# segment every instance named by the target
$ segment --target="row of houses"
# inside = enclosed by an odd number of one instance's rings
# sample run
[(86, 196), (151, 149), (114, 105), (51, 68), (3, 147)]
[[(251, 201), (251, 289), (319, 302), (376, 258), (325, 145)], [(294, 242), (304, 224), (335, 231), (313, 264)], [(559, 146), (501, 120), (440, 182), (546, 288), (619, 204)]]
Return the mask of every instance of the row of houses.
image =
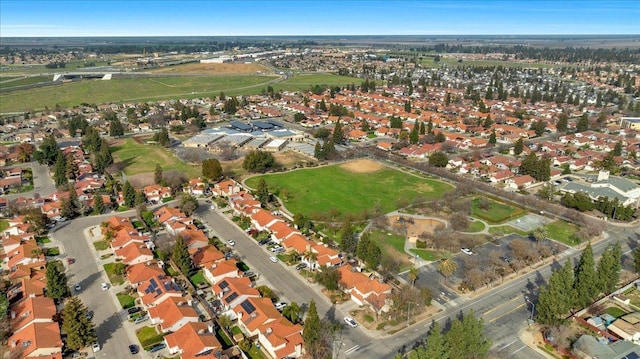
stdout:
[(337, 267), (341, 275), (340, 286), (350, 297), (355, 303), (361, 306), (368, 306), (377, 312), (387, 312), (390, 306), (391, 286), (376, 279), (360, 272), (350, 265), (345, 265), (342, 254), (338, 250), (334, 249), (323, 243), (317, 243), (305, 236), (286, 219), (282, 216), (274, 214), (262, 208), (260, 203), (236, 181), (229, 179), (216, 183), (212, 189), (213, 196), (226, 198), (235, 215), (249, 217), (252, 227), (259, 231), (268, 231), (273, 241), (278, 243), (288, 252), (297, 252), (301, 257), (301, 261), (306, 264), (312, 270), (321, 270), (327, 267)]
[(59, 324), (54, 319), (57, 313), (56, 305), (52, 299), (45, 296), (46, 284), (46, 260), (42, 250), (36, 241), (32, 225), (26, 222), (25, 217), (17, 217), (8, 220), (9, 227), (0, 233), (0, 238), (2, 245), (2, 269), (7, 275), (3, 278), (11, 283), (7, 291), (9, 328), (10, 336), (7, 341), (8, 345), (8, 358), (12, 359), (23, 358), (33, 358), (62, 359), (62, 352), (63, 346)]

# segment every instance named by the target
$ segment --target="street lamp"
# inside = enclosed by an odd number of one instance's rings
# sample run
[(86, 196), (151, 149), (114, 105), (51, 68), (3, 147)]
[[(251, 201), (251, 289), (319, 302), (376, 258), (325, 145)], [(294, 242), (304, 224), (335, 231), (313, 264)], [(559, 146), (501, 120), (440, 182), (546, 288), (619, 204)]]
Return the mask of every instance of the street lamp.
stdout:
[(525, 297), (525, 301), (532, 306), (531, 308), (531, 312), (528, 324), (529, 324), (530, 327), (530, 324), (534, 322), (533, 317), (535, 309), (535, 303), (531, 302), (528, 297)]

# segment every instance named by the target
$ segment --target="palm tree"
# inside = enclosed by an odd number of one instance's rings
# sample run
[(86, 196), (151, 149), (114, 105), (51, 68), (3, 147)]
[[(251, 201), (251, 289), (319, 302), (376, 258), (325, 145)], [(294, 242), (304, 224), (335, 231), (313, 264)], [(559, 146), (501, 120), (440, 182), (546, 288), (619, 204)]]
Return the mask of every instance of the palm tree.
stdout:
[(288, 305), (283, 309), (282, 314), (285, 317), (295, 324), (299, 321), (300, 317), (301, 310), (299, 306), (296, 302), (292, 302), (292, 303)]
[(408, 278), (411, 282), (413, 287), (415, 284), (415, 282), (418, 276), (418, 271), (416, 267), (413, 267), (409, 269)]
[(441, 259), (437, 269), (445, 278), (446, 279), (457, 270), (457, 264), (456, 262), (452, 260), (452, 256), (450, 254)]

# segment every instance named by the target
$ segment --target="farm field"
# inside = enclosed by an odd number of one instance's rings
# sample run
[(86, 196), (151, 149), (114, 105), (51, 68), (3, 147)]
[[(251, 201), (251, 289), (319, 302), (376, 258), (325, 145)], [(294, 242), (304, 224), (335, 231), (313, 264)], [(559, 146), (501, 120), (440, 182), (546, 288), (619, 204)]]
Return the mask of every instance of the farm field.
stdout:
[(294, 213), (300, 213), (317, 219), (322, 213), (335, 212), (342, 214), (359, 214), (366, 210), (371, 210), (378, 207), (385, 213), (397, 209), (402, 201), (410, 201), (418, 195), (427, 198), (435, 198), (452, 189), (450, 185), (434, 180), (401, 172), (384, 166), (376, 162), (365, 160), (358, 160), (339, 165), (333, 165), (319, 168), (298, 170), (280, 174), (272, 174), (254, 177), (247, 179), (246, 183), (249, 187), (256, 188), (259, 178), (264, 177), (269, 187), (271, 192), (288, 192), (287, 198), (283, 199), (288, 210)]
[(46, 106), (53, 109), (57, 103), (63, 107), (68, 108), (85, 103), (102, 103), (168, 99), (182, 97), (218, 96), (221, 91), (231, 95), (235, 92), (245, 93), (254, 88), (254, 93), (259, 93), (262, 88), (267, 86), (267, 83), (277, 78), (273, 76), (239, 75), (167, 77), (102, 80), (86, 80), (45, 87), (1, 93), (0, 98), (0, 112), (9, 112), (42, 109)]
[(134, 175), (144, 173), (150, 173), (154, 172), (156, 164), (160, 164), (164, 171), (173, 170), (181, 171), (191, 178), (196, 177), (201, 174), (201, 166), (194, 166), (184, 163), (168, 150), (156, 145), (148, 145), (137, 142), (131, 138), (113, 141), (110, 145), (115, 164), (124, 163), (124, 172), (128, 175)]

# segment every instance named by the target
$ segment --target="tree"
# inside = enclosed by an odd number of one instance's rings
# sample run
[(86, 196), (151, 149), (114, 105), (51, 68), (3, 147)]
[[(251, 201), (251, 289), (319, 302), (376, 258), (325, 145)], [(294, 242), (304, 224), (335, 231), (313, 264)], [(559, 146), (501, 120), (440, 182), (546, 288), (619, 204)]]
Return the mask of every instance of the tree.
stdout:
[(619, 242), (616, 242), (616, 244), (607, 248), (601, 257), (597, 267), (596, 274), (598, 281), (600, 292), (607, 294), (611, 293), (616, 289), (620, 276), (622, 251)]
[(105, 210), (105, 206), (104, 201), (101, 194), (95, 194), (93, 198), (94, 199), (93, 212), (93, 213), (97, 215), (102, 214)]
[(153, 137), (153, 140), (159, 143), (159, 144), (164, 147), (171, 143), (170, 142), (169, 134), (167, 129), (163, 127), (160, 132), (156, 132)]
[(464, 357), (469, 358), (484, 358), (488, 357), (489, 349), (491, 346), (491, 341), (484, 337), (483, 330), (484, 332), (484, 326), (483, 319), (481, 318), (476, 319), (474, 313), (473, 308), (462, 318), (462, 325), (464, 333), (464, 347), (466, 354)]
[(418, 277), (418, 269), (415, 267), (411, 267), (409, 270), (408, 274), (408, 278), (411, 282), (413, 287), (415, 284), (415, 282)]
[(342, 128), (342, 124), (339, 118), (334, 128), (331, 138), (334, 144), (339, 144), (343, 142), (344, 138), (344, 132)]
[(226, 315), (220, 315), (217, 320), (219, 325), (224, 328), (228, 330), (233, 324), (234, 323), (230, 316)]
[(440, 151), (434, 151), (429, 157), (429, 165), (437, 167), (445, 167), (448, 163), (448, 158), (446, 154), (444, 152)]
[(448, 346), (440, 326), (438, 322), (433, 321), (432, 326), (427, 336), (425, 345), (419, 347), (409, 355), (409, 359), (423, 359), (440, 358), (444, 359), (448, 358)]
[(207, 159), (203, 161), (202, 166), (202, 176), (209, 179), (213, 180), (217, 180), (222, 176), (223, 170), (220, 161), (216, 159), (212, 158), (211, 159)]
[(53, 173), (53, 178), (54, 182), (57, 187), (64, 185), (68, 183), (67, 173), (66, 168), (67, 170), (67, 163), (66, 158), (62, 152), (63, 151), (59, 151), (59, 154), (55, 162)]
[(589, 121), (587, 113), (584, 113), (577, 122), (576, 125), (576, 132), (583, 132), (588, 130), (589, 128)]
[(340, 272), (334, 267), (324, 267), (321, 271), (317, 273), (317, 279), (319, 283), (323, 285), (326, 289), (331, 290), (336, 290), (339, 288), (339, 284), (341, 277)]
[(34, 153), (35, 159), (40, 163), (45, 164), (50, 166), (56, 162), (58, 155), (59, 150), (57, 146), (57, 142), (55, 136), (51, 134), (45, 138), (42, 143), (39, 147), (39, 150)]
[(81, 301), (79, 297), (76, 296), (71, 298), (67, 301), (63, 310), (62, 317), (63, 321), (61, 331), (67, 334), (66, 343), (68, 348), (74, 350), (78, 350), (83, 347), (90, 345), (97, 342), (95, 328), (90, 318), (87, 317), (87, 309)]
[(368, 235), (366, 235), (361, 237), (357, 244), (356, 255), (366, 263), (368, 267), (374, 270), (377, 269), (381, 259), (382, 254), (380, 249), (377, 244), (373, 241), (369, 239)]
[(518, 156), (519, 155), (523, 152), (524, 142), (523, 143), (523, 138), (520, 138), (515, 142), (513, 150), (514, 155)]
[(46, 265), (46, 293), (47, 297), (51, 298), (58, 303), (62, 299), (70, 296), (70, 291), (68, 287), (66, 275), (60, 271), (59, 267), (62, 264), (58, 261), (49, 261)]
[(613, 156), (621, 156), (623, 147), (622, 141), (617, 141), (612, 152)]
[(197, 199), (193, 196), (187, 193), (182, 193), (180, 196), (180, 200), (179, 209), (183, 212), (188, 216), (190, 215), (197, 209), (198, 203)]
[(441, 259), (437, 269), (445, 278), (446, 279), (456, 271), (457, 267), (457, 262), (453, 261), (451, 255), (448, 255)]
[(126, 181), (123, 188), (124, 205), (132, 209), (135, 205), (136, 199), (136, 192), (135, 190), (129, 181)]
[(574, 307), (583, 308), (589, 305), (595, 297), (599, 294), (596, 275), (594, 266), (595, 264), (591, 244), (589, 243), (583, 251), (579, 261), (574, 270), (574, 275), (575, 279), (574, 286), (575, 300)]
[(159, 185), (162, 184), (163, 180), (163, 172), (162, 167), (158, 164), (157, 163), (155, 168), (154, 175), (154, 183)]
[(556, 125), (556, 128), (559, 133), (564, 133), (567, 131), (568, 125), (568, 116), (565, 114), (561, 114)]
[[(340, 247), (344, 252), (352, 254), (357, 252), (358, 239), (355, 234), (353, 224), (348, 221), (343, 224), (337, 236), (340, 238)], [(366, 233), (361, 236), (368, 236), (368, 234)]]
[(292, 303), (286, 306), (285, 307), (282, 312), (282, 315), (288, 319), (293, 323), (296, 324), (300, 319), (301, 309), (299, 305), (295, 302), (292, 302)]
[(632, 252), (634, 264), (634, 270), (635, 272), (640, 274), (640, 246), (637, 246)]
[(417, 144), (419, 139), (419, 131), (420, 123), (418, 120), (414, 125), (409, 135), (409, 140), (410, 144)]
[(311, 300), (307, 313), (305, 320), (302, 334), (307, 352), (311, 353), (315, 349), (317, 345), (320, 340), (320, 332), (321, 326), (320, 319), (317, 312), (315, 300)]
[(264, 177), (260, 177), (259, 182), (258, 182), (255, 194), (256, 199), (262, 203), (265, 204), (269, 202), (269, 190), (268, 186)]
[(110, 121), (109, 130), (110, 137), (111, 136), (116, 137), (123, 136), (125, 131), (123, 126), (119, 119), (115, 118)]
[(258, 150), (251, 150), (245, 157), (243, 163), (243, 168), (251, 172), (263, 172), (268, 169), (275, 165), (275, 158), (271, 153)]
[(489, 140), (489, 144), (494, 145), (497, 143), (497, 139), (495, 129), (492, 129)]
[(307, 119), (304, 113), (299, 113), (299, 112), (294, 114), (294, 120), (295, 122), (299, 122)]
[(186, 277), (189, 277), (192, 273), (194, 269), (194, 265), (192, 260), (189, 254), (187, 245), (182, 237), (178, 235), (175, 243), (173, 248), (172, 259), (176, 265)]

